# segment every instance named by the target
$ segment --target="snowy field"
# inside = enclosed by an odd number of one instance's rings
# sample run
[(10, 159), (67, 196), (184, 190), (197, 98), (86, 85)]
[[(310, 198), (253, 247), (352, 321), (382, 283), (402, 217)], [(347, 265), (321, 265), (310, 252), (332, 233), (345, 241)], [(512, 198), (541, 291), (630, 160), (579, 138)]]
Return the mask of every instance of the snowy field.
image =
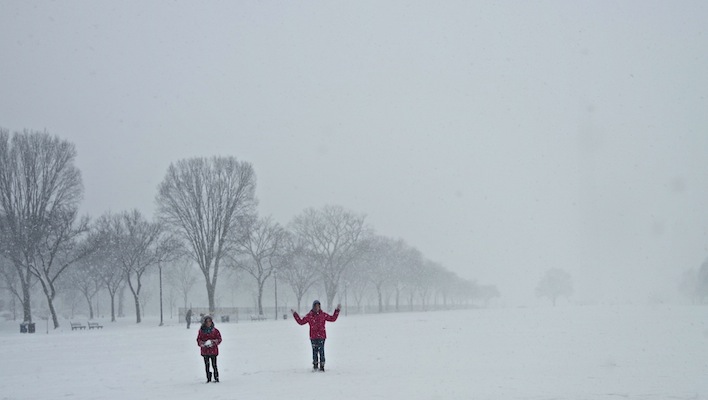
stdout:
[(189, 330), (173, 321), (160, 328), (150, 317), (139, 326), (126, 319), (114, 324), (103, 320), (104, 330), (71, 331), (66, 320), (63, 327), (47, 334), (44, 320), (38, 323), (36, 334), (20, 334), (17, 322), (0, 322), (0, 399), (331, 399), (335, 400), (409, 399), (708, 399), (708, 308), (693, 306), (596, 306), (578, 307), (498, 309), (354, 316), (341, 316), (337, 322), (328, 324), (327, 373), (311, 372), (307, 327), (297, 325), (293, 320), (228, 323), (216, 323), (224, 338), (219, 359), (221, 382), (205, 384), (203, 365), (195, 340), (198, 327)]

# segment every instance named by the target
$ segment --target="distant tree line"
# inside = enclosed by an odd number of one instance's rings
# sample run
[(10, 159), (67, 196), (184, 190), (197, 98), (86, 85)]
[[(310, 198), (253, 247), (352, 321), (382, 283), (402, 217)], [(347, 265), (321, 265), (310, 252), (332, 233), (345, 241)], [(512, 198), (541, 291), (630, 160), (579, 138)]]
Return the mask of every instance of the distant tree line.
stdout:
[[(495, 287), (463, 279), (401, 240), (378, 235), (365, 221), (365, 217), (336, 205), (306, 209), (285, 226), (257, 213), (256, 176), (252, 165), (232, 157), (195, 158), (178, 161), (170, 165), (156, 195), (157, 213), (151, 220), (137, 210), (106, 213), (92, 220), (78, 212), (83, 193), (81, 174), (74, 164), (77, 153), (74, 144), (44, 132), (28, 131), (11, 133), (0, 128), (0, 272), (5, 289), (21, 304), (24, 321), (32, 322), (32, 294), (40, 288), (54, 328), (59, 328), (59, 317), (54, 303), (60, 291), (84, 298), (91, 319), (94, 315), (92, 301), (98, 292), (105, 291), (110, 299), (112, 321), (117, 317), (116, 303), (127, 288), (134, 299), (136, 322), (140, 322), (146, 296), (143, 291), (144, 277), (157, 267), (161, 273), (165, 266), (167, 283), (179, 290), (186, 308), (188, 294), (196, 282), (194, 264), (203, 277), (209, 309), (216, 309), (218, 279), (225, 269), (242, 271), (252, 278), (257, 288), (257, 311), (263, 314), (263, 293), (266, 282), (276, 277), (291, 288), (300, 308), (304, 295), (317, 284), (324, 288), (327, 307), (331, 308), (338, 295), (347, 290), (359, 304), (366, 294), (374, 293), (379, 311), (392, 302), (397, 310), (415, 303), (424, 306), (438, 298), (444, 305), (480, 303), (485, 305), (500, 294)], [(177, 299), (171, 294), (170, 303)]]

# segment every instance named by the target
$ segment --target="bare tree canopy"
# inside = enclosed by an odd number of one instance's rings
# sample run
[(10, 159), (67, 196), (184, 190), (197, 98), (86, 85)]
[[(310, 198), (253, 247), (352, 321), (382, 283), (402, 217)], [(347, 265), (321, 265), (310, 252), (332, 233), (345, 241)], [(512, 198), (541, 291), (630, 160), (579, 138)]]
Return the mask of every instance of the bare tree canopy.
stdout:
[(116, 322), (116, 313), (115, 306), (116, 296), (121, 289), (125, 284), (125, 278), (119, 257), (118, 239), (114, 233), (114, 215), (110, 213), (106, 213), (100, 217), (94, 222), (91, 233), (88, 240), (91, 246), (95, 248), (96, 252), (92, 258), (95, 265), (102, 284), (106, 289), (109, 295), (111, 307), (111, 321)]
[(365, 230), (364, 221), (365, 217), (350, 212), (339, 206), (326, 206), (321, 209), (307, 209), (300, 215), (295, 218), (292, 224), (294, 232), (301, 239), (306, 253), (308, 253), (322, 277), (327, 298), (327, 307), (331, 309), (342, 275), (354, 259), (360, 255), (360, 239)]
[(68, 271), (66, 275), (65, 284), (69, 290), (81, 293), (86, 302), (89, 313), (89, 319), (94, 319), (93, 299), (99, 291), (102, 284), (100, 272), (101, 265), (95, 262), (92, 257), (87, 257), (77, 262), (75, 266)]
[(116, 249), (114, 255), (122, 271), (125, 280), (134, 298), (136, 314), (136, 323), (141, 323), (141, 306), (140, 301), (143, 275), (147, 272), (149, 267), (156, 265), (167, 257), (165, 255), (170, 247), (164, 245), (164, 241), (171, 239), (163, 233), (166, 232), (160, 223), (147, 221), (137, 209), (129, 212), (105, 216), (111, 221), (111, 238), (110, 242)]
[(272, 217), (255, 218), (247, 225), (245, 234), (234, 243), (235, 247), (235, 254), (242, 257), (238, 259), (234, 259), (235, 265), (245, 271), (255, 279), (258, 289), (257, 300), (258, 314), (263, 316), (263, 297), (264, 285), (267, 280), (273, 273), (278, 263), (278, 258), (281, 257), (283, 248), (285, 231), (280, 225), (272, 221)]
[(317, 270), (312, 267), (312, 263), (308, 254), (305, 250), (305, 245), (294, 235), (288, 231), (285, 236), (283, 255), (279, 260), (278, 273), (286, 281), (293, 291), (297, 302), (297, 310), (300, 311), (303, 297), (307, 292), (315, 283), (318, 277)]
[(545, 297), (550, 298), (554, 307), (559, 296), (571, 296), (573, 293), (572, 279), (569, 273), (559, 268), (550, 268), (540, 280), (536, 289), (536, 295), (539, 297)]
[(173, 264), (167, 271), (166, 277), (168, 285), (175, 289), (182, 297), (184, 309), (188, 308), (188, 300), (189, 294), (197, 280), (196, 270), (191, 259), (184, 258), (176, 260)]
[(214, 157), (182, 160), (170, 166), (164, 179), (160, 185), (157, 197), (158, 212), (161, 219), (189, 245), (191, 257), (196, 261), (204, 275), (210, 309), (215, 309), (215, 291), (219, 273), (220, 263), (235, 239), (243, 234), (243, 221), (255, 213), (255, 197), (256, 177), (251, 164), (237, 161), (235, 157)]
[(32, 321), (29, 292), (31, 276), (37, 277), (42, 284), (56, 329), (59, 325), (53, 303), (56, 293), (56, 280), (72, 262), (81, 257), (76, 240), (86, 230), (87, 220), (77, 221), (78, 205), (82, 198), (83, 188), (80, 171), (73, 164), (77, 153), (73, 144), (44, 132), (26, 131), (14, 134), (11, 139), (8, 130), (0, 130), (0, 234), (2, 238), (2, 251), (16, 269), (22, 290), (22, 301), (25, 321)]
[(368, 241), (368, 250), (362, 260), (368, 265), (371, 272), (366, 278), (373, 284), (377, 294), (378, 308), (379, 312), (383, 312), (384, 294), (384, 290), (395, 281), (396, 275), (401, 268), (399, 264), (404, 258), (405, 243), (401, 240), (395, 241), (387, 237), (377, 235), (373, 235)]

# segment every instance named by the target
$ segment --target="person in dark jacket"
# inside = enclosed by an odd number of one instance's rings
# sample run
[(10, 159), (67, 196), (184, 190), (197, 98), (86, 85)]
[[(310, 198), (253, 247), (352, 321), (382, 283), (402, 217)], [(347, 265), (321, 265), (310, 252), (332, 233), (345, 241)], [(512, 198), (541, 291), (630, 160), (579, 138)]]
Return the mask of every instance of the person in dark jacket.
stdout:
[(219, 374), (217, 364), (217, 357), (219, 353), (218, 346), (222, 341), (222, 340), (219, 330), (215, 327), (211, 316), (208, 315), (203, 318), (203, 321), (198, 333), (197, 339), (197, 343), (201, 350), (201, 354), (204, 360), (207, 382), (208, 383), (212, 381), (212, 373), (210, 370), (210, 362), (213, 369), (213, 374), (214, 382), (219, 382)]
[(185, 317), (186, 322), (187, 326), (187, 329), (189, 329), (191, 324), (192, 315), (192, 311), (193, 310), (189, 309), (186, 314)]
[(342, 305), (338, 304), (332, 316), (321, 310), (321, 305), (319, 301), (315, 299), (311, 310), (308, 314), (301, 318), (296, 311), (291, 309), (295, 320), (299, 325), (309, 324), (310, 328), (310, 338), (312, 347), (313, 363), (313, 370), (317, 370), (324, 371), (325, 359), (325, 355), (324, 346), (326, 337), (325, 322), (333, 322), (337, 320)]

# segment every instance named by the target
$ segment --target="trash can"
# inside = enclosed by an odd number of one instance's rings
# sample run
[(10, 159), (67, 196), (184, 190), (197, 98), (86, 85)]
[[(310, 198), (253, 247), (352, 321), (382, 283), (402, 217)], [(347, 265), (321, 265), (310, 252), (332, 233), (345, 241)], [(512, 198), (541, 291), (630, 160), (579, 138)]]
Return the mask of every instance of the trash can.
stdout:
[(20, 333), (27, 333), (28, 329), (28, 323), (24, 322), (20, 324)]
[(35, 323), (29, 323), (28, 326), (28, 333), (35, 333)]
[(283, 319), (286, 320), (287, 318), (287, 314), (283, 314)]
[(230, 320), (230, 316), (228, 315), (222, 315), (221, 317), (221, 321), (222, 323), (227, 322), (231, 321)]

